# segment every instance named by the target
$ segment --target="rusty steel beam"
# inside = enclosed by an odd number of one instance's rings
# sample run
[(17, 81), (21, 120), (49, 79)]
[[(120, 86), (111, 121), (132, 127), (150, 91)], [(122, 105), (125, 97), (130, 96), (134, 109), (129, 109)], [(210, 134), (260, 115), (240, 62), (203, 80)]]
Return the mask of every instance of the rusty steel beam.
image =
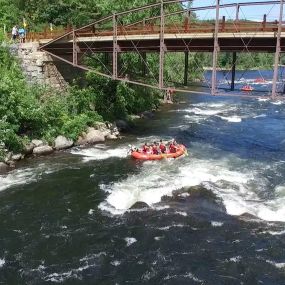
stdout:
[(275, 99), (276, 95), (277, 83), (278, 77), (278, 73), (279, 69), (278, 68), (280, 57), (280, 50), (281, 52), (280, 43), (282, 29), (283, 11), (283, 6), (284, 0), (280, 0), (280, 13), (279, 17), (278, 30), (276, 40), (276, 50), (275, 55), (274, 72), (272, 86), (272, 99)]
[(215, 27), (214, 38), (214, 42), (213, 61), (212, 75), (211, 88), (211, 95), (215, 95), (216, 93), (216, 89), (217, 69), (217, 64), (218, 54), (219, 44), (218, 40), (219, 24), (219, 14), (220, 4), (220, 0), (216, 0), (216, 16)]

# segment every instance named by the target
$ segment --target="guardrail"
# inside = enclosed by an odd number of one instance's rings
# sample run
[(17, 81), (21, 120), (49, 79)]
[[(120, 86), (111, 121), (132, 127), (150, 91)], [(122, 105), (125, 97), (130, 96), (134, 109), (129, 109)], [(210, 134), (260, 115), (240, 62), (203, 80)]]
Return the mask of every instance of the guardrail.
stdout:
[[(224, 18), (219, 24), (219, 33), (256, 32), (277, 32), (278, 28), (278, 22), (259, 22), (237, 21), (226, 22)], [(193, 33), (193, 34), (200, 33), (214, 33), (215, 29), (215, 23), (207, 22), (206, 23), (200, 22), (195, 22), (191, 23), (187, 22), (188, 23), (174, 23), (170, 25), (165, 25), (164, 33), (174, 34)], [(146, 24), (144, 25), (140, 25), (124, 26), (118, 25), (117, 30), (117, 36), (137, 35), (160, 34), (160, 25)], [(40, 32), (27, 32), (26, 41), (32, 41), (49, 40), (55, 39), (67, 33), (72, 31), (71, 27), (51, 31), (47, 30)], [(108, 36), (113, 36), (113, 29), (95, 28), (97, 29), (88, 27), (88, 28), (75, 32), (77, 37)], [(285, 26), (281, 28), (285, 32)]]

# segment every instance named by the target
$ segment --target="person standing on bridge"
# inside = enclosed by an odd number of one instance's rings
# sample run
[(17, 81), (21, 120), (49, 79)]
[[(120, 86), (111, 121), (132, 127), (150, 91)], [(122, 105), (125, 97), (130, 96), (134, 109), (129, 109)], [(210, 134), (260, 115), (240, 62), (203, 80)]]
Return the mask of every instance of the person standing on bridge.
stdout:
[(18, 28), (16, 24), (14, 27), (13, 25), (12, 31), (11, 35), (12, 33), (12, 40), (15, 42), (17, 40), (18, 32)]
[(25, 28), (23, 28), (21, 27), (18, 32), (19, 34), (20, 43), (25, 43), (26, 32)]

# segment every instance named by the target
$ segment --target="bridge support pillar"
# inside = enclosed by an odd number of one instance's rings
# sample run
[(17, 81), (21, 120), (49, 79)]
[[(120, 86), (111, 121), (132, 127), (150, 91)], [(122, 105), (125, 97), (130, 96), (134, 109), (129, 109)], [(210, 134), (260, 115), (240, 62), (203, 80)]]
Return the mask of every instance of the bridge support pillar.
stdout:
[(112, 77), (114, 80), (117, 79), (118, 75), (118, 51), (117, 34), (117, 15), (115, 14), (113, 14), (113, 70)]
[(159, 69), (159, 89), (163, 89), (164, 85), (164, 64), (165, 52), (164, 33), (165, 24), (164, 21), (164, 7), (163, 0), (161, 0), (161, 4), (160, 19), (160, 50)]
[(185, 61), (184, 66), (184, 86), (187, 86), (188, 84), (188, 77), (189, 61), (189, 53), (187, 50), (185, 53), (184, 51), (185, 58), (184, 56)]
[(76, 36), (74, 28), (72, 33), (73, 37), (73, 66), (77, 66), (78, 64), (78, 51), (77, 53), (78, 48), (76, 40)]
[(276, 50), (275, 55), (274, 72), (272, 86), (272, 99), (275, 99), (276, 95), (277, 87), (278, 73), (279, 69), (278, 69), (280, 57), (280, 50), (281, 52), (280, 44), (282, 28), (283, 12), (283, 8), (284, 0), (280, 0), (280, 13), (279, 17), (278, 30), (276, 40)]
[(231, 91), (234, 91), (235, 87), (235, 79), (236, 69), (237, 53), (235, 52), (233, 52), (232, 57), (233, 55), (232, 60), (232, 65), (231, 80)]
[(219, 16), (220, 0), (216, 0), (216, 18), (215, 25), (214, 40), (213, 59), (212, 77), (211, 84), (211, 95), (215, 95), (216, 93), (216, 88), (217, 72), (216, 74), (217, 69), (217, 65), (219, 46), (218, 38), (219, 28)]

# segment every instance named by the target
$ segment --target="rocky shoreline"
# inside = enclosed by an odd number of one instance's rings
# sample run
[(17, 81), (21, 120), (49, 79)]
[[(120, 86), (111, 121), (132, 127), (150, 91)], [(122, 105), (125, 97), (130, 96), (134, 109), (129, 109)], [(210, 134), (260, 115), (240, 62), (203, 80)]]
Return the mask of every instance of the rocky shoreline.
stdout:
[(0, 173), (3, 173), (15, 168), (17, 162), (31, 156), (40, 156), (49, 155), (55, 152), (65, 150), (77, 146), (91, 145), (104, 142), (107, 140), (115, 140), (120, 138), (120, 131), (128, 129), (128, 122), (121, 120), (119, 120), (112, 124), (108, 122), (103, 123), (98, 121), (94, 126), (95, 127), (90, 127), (78, 137), (77, 142), (62, 135), (57, 136), (55, 140), (50, 144), (42, 140), (35, 139), (26, 144), (22, 153), (15, 154), (11, 152), (7, 152), (4, 161), (0, 162)]

